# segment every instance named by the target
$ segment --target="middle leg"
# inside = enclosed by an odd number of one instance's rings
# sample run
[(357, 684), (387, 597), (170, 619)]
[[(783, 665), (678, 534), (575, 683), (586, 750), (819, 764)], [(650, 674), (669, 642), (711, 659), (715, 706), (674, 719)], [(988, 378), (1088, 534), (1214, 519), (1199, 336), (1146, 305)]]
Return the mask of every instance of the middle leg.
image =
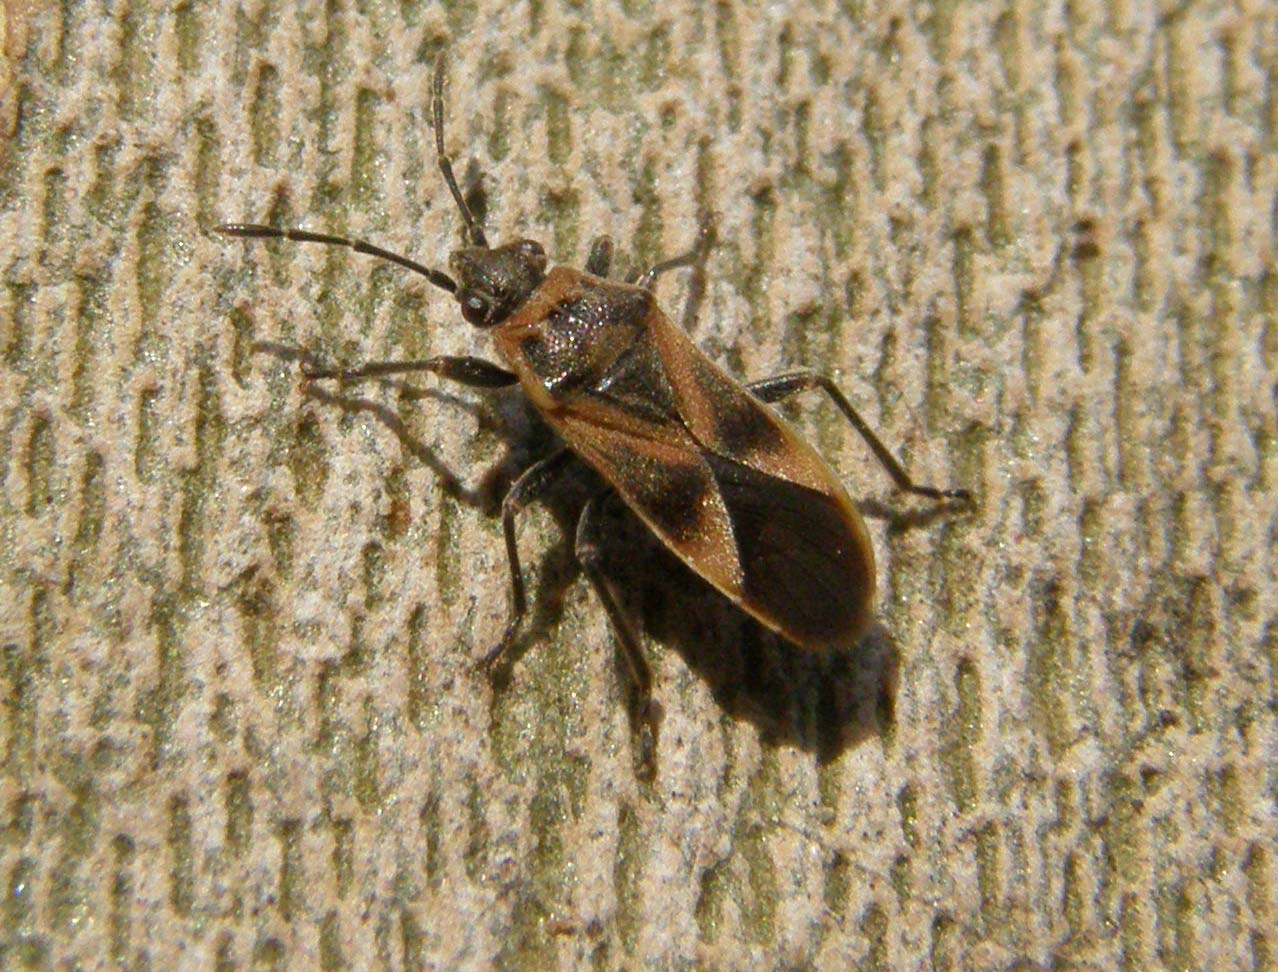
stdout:
[(484, 656), (483, 665), (490, 668), (510, 647), (526, 614), (527, 604), (526, 590), (518, 553), (515, 517), (529, 504), (541, 496), (570, 463), (573, 455), (565, 447), (533, 464), (518, 478), (506, 494), (502, 504), (502, 525), (511, 575), (512, 591), (511, 615), (501, 640)]

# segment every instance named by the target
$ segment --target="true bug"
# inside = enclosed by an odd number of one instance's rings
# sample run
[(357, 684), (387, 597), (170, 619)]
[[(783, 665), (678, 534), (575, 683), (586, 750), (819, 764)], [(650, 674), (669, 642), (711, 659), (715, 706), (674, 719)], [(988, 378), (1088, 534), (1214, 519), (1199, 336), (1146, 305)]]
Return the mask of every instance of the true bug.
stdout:
[(448, 274), (363, 241), (300, 230), (234, 222), (216, 227), (222, 234), (344, 246), (405, 266), (456, 298), (465, 321), (491, 332), (504, 366), (469, 356), (369, 363), (354, 369), (302, 369), (305, 379), (354, 380), (424, 370), (474, 387), (495, 388), (518, 384), (563, 445), (520, 475), (503, 500), (502, 521), (512, 580), (511, 614), (504, 635), (485, 659), (491, 663), (510, 646), (526, 614), (527, 601), (516, 541), (515, 517), (578, 458), (594, 468), (609, 487), (586, 502), (577, 526), (575, 548), (580, 565), (605, 607), (628, 662), (640, 706), (641, 766), (651, 769), (655, 743), (650, 669), (633, 631), (600, 569), (598, 528), (600, 501), (612, 490), (685, 564), (758, 620), (804, 650), (853, 645), (871, 620), (875, 582), (874, 555), (864, 523), (834, 472), (785, 420), (766, 405), (812, 388), (824, 391), (866, 442), (899, 489), (932, 498), (970, 499), (967, 490), (917, 486), (830, 379), (812, 371), (796, 371), (742, 385), (718, 368), (659, 309), (651, 288), (659, 274), (694, 263), (698, 250), (661, 262), (626, 282), (610, 279), (613, 243), (606, 235), (593, 241), (584, 272), (560, 266), (548, 269), (543, 246), (527, 238), (492, 248), (457, 185), (443, 135), (443, 56), (434, 71), (432, 105), (437, 164), (464, 223), (469, 245), (450, 254)]

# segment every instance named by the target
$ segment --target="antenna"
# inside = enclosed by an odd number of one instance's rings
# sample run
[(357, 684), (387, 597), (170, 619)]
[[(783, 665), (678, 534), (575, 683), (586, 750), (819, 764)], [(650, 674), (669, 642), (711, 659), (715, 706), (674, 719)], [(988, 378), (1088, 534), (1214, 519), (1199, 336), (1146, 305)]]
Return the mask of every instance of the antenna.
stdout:
[(279, 229), (259, 224), (243, 223), (228, 223), (214, 227), (216, 232), (229, 236), (253, 239), (283, 239), (296, 242), (308, 242), (349, 247), (356, 252), (382, 258), (424, 276), (434, 285), (452, 294), (456, 293), (458, 288), (456, 282), (444, 272), (427, 267), (415, 261), (364, 241), (297, 229)]
[(486, 237), (482, 229), (476, 221), (460, 191), (454, 175), (450, 156), (445, 151), (443, 133), (443, 96), (445, 55), (442, 51), (437, 59), (433, 81), (433, 118), (438, 164), (452, 196), (460, 211), (466, 226), (468, 235), (473, 245), (488, 248)]

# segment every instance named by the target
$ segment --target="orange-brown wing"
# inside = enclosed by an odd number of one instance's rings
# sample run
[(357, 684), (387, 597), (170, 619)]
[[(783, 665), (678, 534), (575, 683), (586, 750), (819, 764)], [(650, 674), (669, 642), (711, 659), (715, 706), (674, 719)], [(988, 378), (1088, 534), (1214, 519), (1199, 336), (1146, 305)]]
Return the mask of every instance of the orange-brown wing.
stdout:
[(713, 472), (704, 455), (680, 425), (655, 425), (595, 402), (580, 402), (548, 417), (568, 446), (599, 472), (650, 528), (693, 569), (737, 602), (743, 599), (743, 578), (730, 513), (723, 502)]
[(805, 648), (850, 644), (864, 630), (872, 610), (873, 558), (856, 516), (835, 496), (759, 470), (740, 461), (705, 450), (681, 427), (652, 428), (649, 436), (604, 424), (599, 406), (589, 406), (583, 411), (569, 407), (551, 418), (566, 443), (601, 474), (641, 518), (687, 564), (764, 623)]
[(873, 549), (863, 523), (839, 479), (814, 449), (790, 425), (702, 354), (685, 332), (663, 319), (649, 333), (678, 403), (681, 420), (706, 457), (731, 520), (744, 573), (743, 587), (747, 602), (760, 606), (755, 613), (798, 643), (811, 647), (849, 643), (862, 633), (872, 617), (875, 580)]
[[(669, 416), (653, 403), (666, 400), (665, 392), (645, 395), (642, 389), (660, 387), (662, 374), (630, 374), (622, 380), (619, 370), (595, 390), (546, 416), (570, 446), (609, 481), (632, 509), (687, 564), (771, 628), (806, 648), (850, 644), (862, 633), (872, 614), (875, 562), (867, 534), (846, 493), (819, 457), (778, 415), (725, 376), (689, 344), (694, 361), (684, 357), (661, 370), (671, 386), (677, 414)], [(634, 372), (650, 371), (654, 363), (639, 351), (626, 368)]]
[(641, 518), (689, 566), (770, 627), (807, 649), (851, 643), (863, 630), (871, 615), (874, 583), (873, 554), (864, 527), (840, 483), (819, 456), (780, 417), (716, 367), (659, 311), (648, 292), (555, 268), (535, 295), (495, 335), (500, 353), (518, 373), (531, 400), (571, 448), (602, 475)]

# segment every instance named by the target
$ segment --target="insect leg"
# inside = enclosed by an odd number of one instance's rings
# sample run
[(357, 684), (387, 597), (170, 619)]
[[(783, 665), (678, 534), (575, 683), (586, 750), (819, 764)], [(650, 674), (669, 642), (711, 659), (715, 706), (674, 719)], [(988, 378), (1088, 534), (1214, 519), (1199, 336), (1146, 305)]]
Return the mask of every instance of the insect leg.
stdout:
[(632, 282), (642, 289), (651, 290), (658, 275), (670, 270), (693, 265), (706, 253), (713, 244), (715, 234), (713, 218), (704, 214), (699, 227), (697, 241), (692, 249), (675, 257), (658, 262), (645, 272), (633, 278)]
[(699, 256), (699, 250), (695, 249), (674, 257), (658, 262), (633, 280), (634, 285), (646, 290), (651, 290), (658, 275), (670, 270), (693, 265)]
[(860, 416), (829, 376), (810, 371), (797, 371), (749, 383), (746, 387), (764, 402), (778, 402), (794, 394), (818, 387), (825, 392), (867, 443), (875, 456), (901, 490), (932, 498), (970, 501), (972, 496), (969, 490), (956, 488), (939, 488), (915, 484), (904, 468), (891, 453), (865, 421)]
[(602, 235), (593, 240), (585, 266), (585, 272), (594, 276), (607, 277), (611, 268), (614, 246), (614, 242), (610, 236)]
[(393, 374), (421, 371), (431, 371), (443, 377), (472, 387), (487, 388), (504, 387), (517, 383), (518, 377), (513, 373), (481, 358), (467, 357), (439, 356), (420, 360), (374, 362), (350, 369), (326, 369), (303, 367), (303, 375), (306, 380), (327, 379), (334, 378), (344, 382), (354, 381)]
[(511, 616), (501, 640), (484, 656), (483, 664), (490, 667), (508, 649), (518, 631), (526, 612), (527, 604), (524, 581), (518, 554), (514, 518), (530, 503), (540, 496), (569, 463), (573, 455), (565, 447), (540, 460), (523, 472), (505, 495), (502, 505), (502, 524), (511, 574), (512, 588)]
[(652, 695), (652, 677), (651, 670), (633, 630), (602, 571), (598, 538), (600, 509), (610, 494), (605, 491), (595, 495), (586, 504), (580, 516), (576, 533), (574, 551), (579, 564), (603, 605), (622, 647), (633, 685), (641, 735), (639, 764), (645, 776), (651, 777), (655, 769), (656, 725), (656, 710)]

